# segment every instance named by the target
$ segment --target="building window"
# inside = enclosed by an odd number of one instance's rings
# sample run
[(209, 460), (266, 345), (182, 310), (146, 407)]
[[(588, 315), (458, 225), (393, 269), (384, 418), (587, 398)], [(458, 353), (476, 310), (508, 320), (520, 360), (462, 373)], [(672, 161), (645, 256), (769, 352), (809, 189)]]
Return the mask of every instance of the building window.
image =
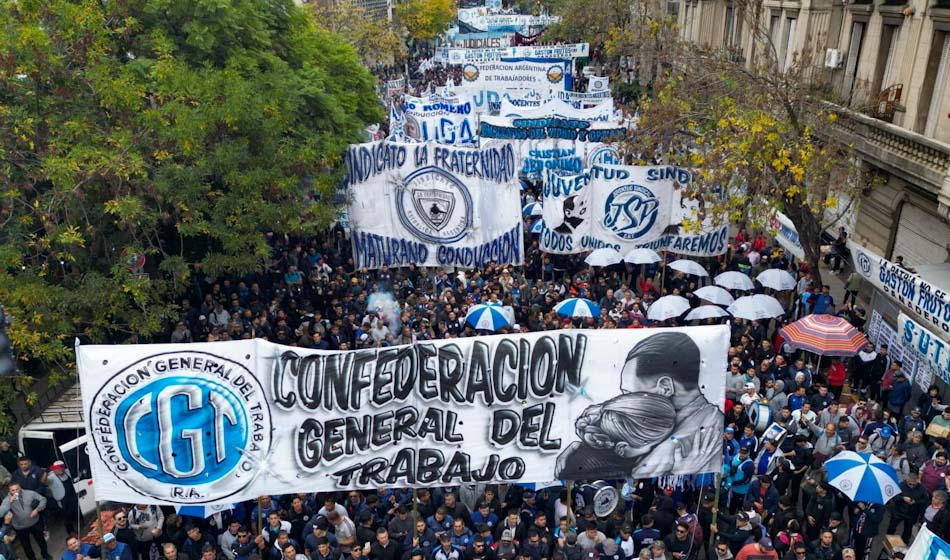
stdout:
[(921, 91), (916, 130), (927, 136), (933, 137), (942, 113), (941, 101), (945, 91), (950, 85), (950, 32), (938, 30), (934, 32), (924, 79)]
[(882, 27), (880, 43), (876, 63), (874, 77), (869, 94), (872, 102), (876, 104), (878, 98), (883, 88), (892, 85), (885, 79), (891, 79), (891, 75), (895, 72), (897, 40), (899, 35), (899, 25), (884, 23)]
[(849, 105), (852, 97), (858, 63), (863, 45), (865, 22), (853, 22), (852, 27), (845, 68), (845, 74), (843, 88), (843, 96), (848, 99)]
[(780, 70), (785, 73), (791, 65), (794, 58), (794, 51), (792, 43), (794, 40), (797, 19), (792, 17), (788, 17), (782, 31), (782, 37), (780, 45), (779, 58)]

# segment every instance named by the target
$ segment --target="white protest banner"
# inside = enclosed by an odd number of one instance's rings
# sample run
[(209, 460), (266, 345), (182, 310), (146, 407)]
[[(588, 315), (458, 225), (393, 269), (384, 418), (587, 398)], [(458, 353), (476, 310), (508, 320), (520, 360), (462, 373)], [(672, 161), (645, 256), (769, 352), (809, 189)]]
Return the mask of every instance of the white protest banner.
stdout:
[(554, 97), (556, 92), (566, 90), (571, 80), (571, 61), (547, 59), (518, 59), (476, 64), (465, 64), (462, 68), (462, 86), (473, 86), (488, 92), (495, 92), (500, 96), (504, 92), (529, 90), (537, 92), (546, 97)]
[(478, 11), (485, 8), (472, 8), (458, 10), (459, 29), (467, 27), (477, 32), (502, 32), (530, 34), (532, 30), (543, 28), (559, 21), (559, 16), (520, 14), (483, 14)]
[(406, 98), (403, 105), (404, 115), (403, 133), (406, 139), (412, 141), (434, 141), (441, 144), (456, 145), (477, 145), (477, 125), (474, 104), (470, 98), (458, 95), (450, 97), (434, 95), (422, 98)]
[(906, 552), (904, 557), (910, 560), (950, 560), (950, 545), (931, 531), (925, 523), (921, 526), (912, 543)]
[(510, 118), (522, 118), (529, 119), (552, 118), (579, 120), (590, 122), (600, 122), (604, 123), (614, 121), (615, 115), (612, 100), (606, 100), (594, 106), (587, 108), (578, 108), (569, 103), (559, 99), (551, 99), (536, 107), (519, 107), (515, 105), (507, 98), (503, 97), (500, 105), (499, 116)]
[(433, 143), (407, 144), (384, 141), (350, 146), (346, 156), (348, 212), (352, 231), (353, 255), (356, 268), (402, 267), (413, 263), (419, 266), (452, 266), (464, 268), (485, 267), (490, 261), (519, 265), (523, 260), (523, 233), (516, 152), (511, 144), (501, 143), (482, 149), (441, 146)]
[(620, 162), (617, 149), (604, 143), (622, 139), (626, 134), (626, 128), (608, 123), (593, 123), (581, 120), (549, 118), (539, 119), (513, 119), (485, 116), (480, 119), (479, 132), (481, 146), (491, 139), (511, 141), (517, 145), (522, 161), (522, 174), (531, 179), (541, 178), (549, 170), (556, 170), (570, 174), (577, 174), (594, 164), (603, 163), (615, 164)]
[(776, 212), (775, 216), (771, 219), (771, 228), (774, 233), (775, 240), (787, 251), (797, 259), (804, 259), (804, 250), (801, 244), (797, 230), (789, 218), (780, 212)]
[(592, 76), (588, 78), (588, 86), (587, 91), (592, 93), (609, 91), (609, 77), (604, 77)]
[[(514, 34), (501, 32), (492, 32), (488, 33), (480, 33), (458, 34), (450, 36), (449, 41), (452, 47), (461, 48), (491, 48), (504, 47), (509, 45)], [(446, 53), (446, 58), (445, 63), (448, 63), (448, 56)]]
[(618, 166), (596, 165), (590, 169), (590, 185), (592, 206), (591, 237), (601, 246), (612, 247), (623, 254), (634, 248), (659, 238), (673, 222), (673, 210), (680, 205), (680, 185), (688, 182), (692, 179), (689, 172), (681, 168), (666, 166)]
[(405, 94), (406, 90), (406, 80), (404, 77), (398, 79), (390, 80), (385, 83), (384, 90), (384, 97), (387, 101), (396, 96)]
[[(699, 223), (699, 207), (698, 201), (691, 199), (682, 199), (680, 205), (675, 208), (672, 221), (681, 225), (676, 234), (665, 233), (654, 241), (639, 246), (658, 251), (668, 251), (684, 256), (707, 257), (725, 254), (728, 248), (729, 238), (729, 223), (724, 215), (716, 216), (709, 214)], [(692, 173), (682, 168), (690, 175), (681, 174), (677, 182), (681, 184), (686, 184), (682, 181), (691, 181)], [(700, 231), (691, 231), (696, 227), (687, 227), (698, 222)]]
[(469, 63), (478, 63), (499, 61), (508, 58), (574, 59), (589, 56), (589, 43), (576, 43), (570, 44), (543, 46), (515, 46), (491, 48), (467, 49), (450, 49), (448, 55), (449, 64), (457, 65)]
[(722, 461), (721, 432), (728, 325), (664, 329), (570, 330), (421, 342), (411, 345), (337, 352), (276, 345), (261, 339), (197, 344), (78, 346), (77, 363), (89, 442), (89, 458), (98, 500), (134, 503), (199, 505), (247, 501), (262, 495), (388, 487), (447, 486), (459, 484), (638, 478), (718, 472)]
[[(935, 373), (946, 383), (950, 383), (950, 343), (940, 339), (936, 334), (914, 320), (903, 312), (900, 312), (898, 317), (897, 334), (903, 345), (904, 352), (915, 352), (923, 364), (930, 365), (930, 371)], [(906, 367), (910, 364), (905, 362), (905, 372), (913, 370)], [(926, 391), (927, 387), (921, 388)]]
[(592, 216), (590, 194), (588, 187), (590, 177), (588, 173), (571, 174), (560, 174), (554, 170), (547, 170), (542, 191), (542, 216), (539, 246), (543, 252), (557, 254), (568, 254), (581, 252), (592, 249), (583, 245), (590, 242), (590, 221)]
[(925, 324), (945, 340), (950, 340), (950, 294), (926, 281), (918, 275), (909, 271), (857, 244), (849, 242), (853, 265), (858, 272), (877, 289), (908, 309)]

